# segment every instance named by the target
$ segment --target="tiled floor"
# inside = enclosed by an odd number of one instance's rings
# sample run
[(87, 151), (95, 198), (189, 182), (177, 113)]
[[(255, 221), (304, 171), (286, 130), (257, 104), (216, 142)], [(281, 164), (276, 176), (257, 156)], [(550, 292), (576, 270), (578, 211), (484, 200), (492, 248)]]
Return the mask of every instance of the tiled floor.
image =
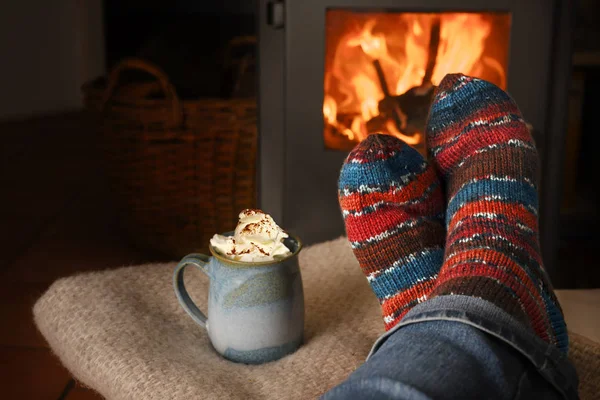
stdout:
[(0, 124), (0, 134), (3, 142), (0, 148), (0, 183), (3, 191), (0, 200), (0, 241), (2, 248), (0, 255), (0, 320), (3, 327), (0, 331), (0, 375), (2, 382), (2, 399), (55, 399), (80, 400), (101, 398), (98, 394), (77, 384), (52, 353), (34, 325), (31, 310), (35, 301), (56, 278), (88, 270), (94, 270), (159, 260), (161, 258), (133, 248), (119, 231), (118, 222), (113, 215), (102, 176), (101, 163), (95, 150), (93, 134), (79, 114), (21, 122)]

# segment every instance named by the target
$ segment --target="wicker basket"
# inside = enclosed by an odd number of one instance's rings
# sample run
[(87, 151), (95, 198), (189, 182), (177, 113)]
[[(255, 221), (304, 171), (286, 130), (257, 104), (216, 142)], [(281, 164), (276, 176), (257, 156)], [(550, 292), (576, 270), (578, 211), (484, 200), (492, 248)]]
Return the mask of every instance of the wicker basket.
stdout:
[[(255, 206), (255, 187), (257, 139), (256, 99), (226, 99), (203, 98), (188, 100), (181, 100), (163, 71), (145, 61), (138, 59), (125, 59), (111, 72), (105, 84), (95, 81), (83, 87), (85, 104), (89, 110), (101, 111), (101, 141), (106, 157), (108, 176), (122, 224), (133, 240), (144, 247), (151, 248), (172, 257), (180, 257), (189, 253), (206, 249), (209, 239), (215, 233), (233, 230), (240, 210)], [(129, 85), (119, 88), (119, 79), (124, 70), (142, 70), (154, 77), (156, 82)]]

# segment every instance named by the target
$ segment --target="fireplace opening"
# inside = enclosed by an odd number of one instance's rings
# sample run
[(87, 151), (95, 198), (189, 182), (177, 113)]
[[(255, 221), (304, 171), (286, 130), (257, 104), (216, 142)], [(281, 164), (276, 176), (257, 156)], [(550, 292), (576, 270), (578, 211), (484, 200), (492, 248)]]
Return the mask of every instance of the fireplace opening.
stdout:
[(348, 151), (373, 132), (395, 135), (425, 154), (424, 128), (433, 89), (447, 73), (463, 73), (490, 81), (503, 89), (507, 88), (507, 78), (511, 15), (507, 12), (458, 13), (368, 12), (339, 9), (327, 9), (325, 19), (325, 60), (323, 105), (324, 141), (326, 149)]

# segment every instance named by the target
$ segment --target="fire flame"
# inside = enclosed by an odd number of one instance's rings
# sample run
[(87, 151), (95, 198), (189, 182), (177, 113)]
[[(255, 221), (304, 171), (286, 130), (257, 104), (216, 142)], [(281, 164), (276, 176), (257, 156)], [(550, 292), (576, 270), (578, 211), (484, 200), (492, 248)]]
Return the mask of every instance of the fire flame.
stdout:
[[(489, 41), (496, 25), (509, 26), (509, 14), (442, 13), (438, 14), (416, 13), (360, 13), (338, 10), (329, 10), (327, 16), (327, 48), (325, 78), (325, 97), (323, 105), (324, 121), (354, 143), (367, 137), (367, 123), (379, 115), (379, 103), (385, 96), (373, 62), (379, 60), (391, 96), (397, 96), (423, 84), (438, 85), (447, 73), (460, 72), (492, 81), (502, 88), (506, 88), (506, 71), (508, 47), (507, 35), (499, 34), (501, 40)], [(430, 82), (423, 82), (429, 59), (432, 25), (439, 20), (439, 41), (433, 70), (430, 76)], [(386, 133), (395, 135), (412, 145), (422, 141), (422, 131), (410, 136), (404, 133), (389, 119), (384, 125)]]

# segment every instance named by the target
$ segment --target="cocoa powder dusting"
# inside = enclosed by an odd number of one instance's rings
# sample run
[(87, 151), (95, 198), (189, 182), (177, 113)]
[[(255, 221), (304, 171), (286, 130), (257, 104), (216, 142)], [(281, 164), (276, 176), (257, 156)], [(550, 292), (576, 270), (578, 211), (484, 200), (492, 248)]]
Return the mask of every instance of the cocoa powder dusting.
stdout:
[(242, 211), (242, 214), (246, 216), (249, 216), (260, 213), (263, 214), (265, 213), (261, 210), (259, 209), (255, 209), (249, 208)]
[(265, 251), (261, 248), (257, 246), (256, 247), (259, 251), (260, 252), (266, 256), (267, 256), (271, 255), (269, 253)]
[(256, 233), (260, 231), (258, 226), (257, 223), (250, 223), (246, 225), (242, 230), (243, 233)]

